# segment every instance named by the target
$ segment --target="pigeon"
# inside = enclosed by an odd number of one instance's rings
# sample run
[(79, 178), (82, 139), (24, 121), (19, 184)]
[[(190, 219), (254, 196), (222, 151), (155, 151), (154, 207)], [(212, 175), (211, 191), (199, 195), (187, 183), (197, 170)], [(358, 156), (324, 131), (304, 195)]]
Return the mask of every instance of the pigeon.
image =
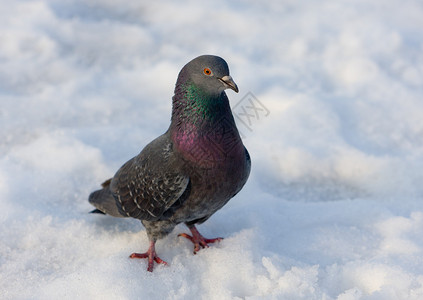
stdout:
[(194, 254), (209, 244), (221, 241), (221, 237), (209, 239), (203, 237), (195, 226), (204, 222), (240, 191), (248, 179), (251, 167), (250, 156), (241, 139), (233, 117), (225, 90), (230, 89), (238, 93), (238, 88), (231, 76), (226, 61), (220, 57), (211, 55), (202, 55), (188, 62), (179, 73), (172, 99), (172, 110), (170, 126), (166, 132), (152, 141), (136, 156), (124, 164), (113, 177), (102, 184), (102, 189), (95, 191), (89, 195), (89, 202), (96, 208), (93, 212), (106, 214), (116, 217), (131, 217), (140, 220), (146, 230), (149, 241), (149, 249), (144, 253), (132, 253), (129, 258), (147, 258), (147, 271), (153, 272), (154, 263), (168, 265), (156, 253), (155, 245), (156, 241), (166, 236), (180, 223), (185, 223), (192, 235), (184, 233), (178, 235), (189, 239), (194, 245)]

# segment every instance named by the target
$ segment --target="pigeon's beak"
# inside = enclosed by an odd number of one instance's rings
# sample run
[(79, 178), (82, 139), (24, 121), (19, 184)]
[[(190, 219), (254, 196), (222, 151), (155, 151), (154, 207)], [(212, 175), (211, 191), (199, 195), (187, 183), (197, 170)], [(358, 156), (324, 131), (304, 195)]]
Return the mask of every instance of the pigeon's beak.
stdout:
[(221, 78), (218, 78), (223, 84), (225, 88), (229, 88), (233, 90), (237, 93), (239, 91), (237, 86), (230, 75), (226, 75)]

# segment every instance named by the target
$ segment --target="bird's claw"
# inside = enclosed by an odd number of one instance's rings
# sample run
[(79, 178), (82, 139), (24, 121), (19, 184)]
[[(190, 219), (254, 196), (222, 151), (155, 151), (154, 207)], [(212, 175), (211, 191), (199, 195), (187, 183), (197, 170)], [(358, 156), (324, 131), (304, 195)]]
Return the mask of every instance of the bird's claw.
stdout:
[(204, 238), (198, 231), (195, 227), (193, 227), (189, 228), (192, 233), (192, 236), (185, 233), (178, 234), (178, 236), (181, 236), (188, 239), (189, 240), (194, 244), (194, 249), (193, 253), (195, 254), (202, 248), (207, 248), (210, 246), (207, 244), (212, 243), (219, 242), (224, 239), (220, 237), (211, 239)]
[(157, 255), (155, 251), (154, 244), (148, 249), (148, 251), (144, 253), (133, 253), (128, 257), (133, 258), (142, 259), (147, 258), (148, 260), (148, 264), (147, 271), (152, 272), (154, 267), (154, 262), (158, 263), (156, 264), (162, 264), (167, 265), (169, 264), (165, 261), (164, 261), (159, 257)]

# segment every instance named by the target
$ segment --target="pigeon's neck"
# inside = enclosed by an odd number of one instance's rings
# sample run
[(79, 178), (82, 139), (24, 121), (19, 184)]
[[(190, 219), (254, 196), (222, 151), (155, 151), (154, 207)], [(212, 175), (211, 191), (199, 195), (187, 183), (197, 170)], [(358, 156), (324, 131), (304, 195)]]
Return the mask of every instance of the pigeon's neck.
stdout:
[(177, 85), (173, 99), (172, 120), (171, 127), (181, 129), (186, 128), (190, 130), (196, 129), (201, 130), (205, 128), (212, 127), (223, 118), (233, 119), (229, 104), (228, 98), (224, 92), (213, 94), (207, 93), (199, 87), (192, 83), (186, 83)]
[(243, 146), (230, 109), (228, 98), (224, 92), (218, 95), (210, 96), (205, 93), (193, 85), (189, 85), (176, 88), (173, 103), (172, 120), (170, 128), (170, 135), (176, 149), (182, 154), (184, 158), (201, 167), (223, 166), (228, 162), (239, 156), (243, 153)]

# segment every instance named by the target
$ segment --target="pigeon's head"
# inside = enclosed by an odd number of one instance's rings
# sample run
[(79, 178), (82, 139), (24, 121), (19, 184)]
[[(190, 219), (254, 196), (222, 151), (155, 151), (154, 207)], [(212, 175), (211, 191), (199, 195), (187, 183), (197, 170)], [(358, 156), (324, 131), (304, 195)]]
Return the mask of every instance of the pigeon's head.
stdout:
[(214, 94), (219, 94), (226, 89), (231, 89), (238, 93), (238, 88), (230, 75), (228, 66), (225, 60), (217, 56), (209, 55), (202, 55), (192, 60), (185, 65), (181, 71), (178, 78), (178, 82), (192, 83), (207, 93)]

